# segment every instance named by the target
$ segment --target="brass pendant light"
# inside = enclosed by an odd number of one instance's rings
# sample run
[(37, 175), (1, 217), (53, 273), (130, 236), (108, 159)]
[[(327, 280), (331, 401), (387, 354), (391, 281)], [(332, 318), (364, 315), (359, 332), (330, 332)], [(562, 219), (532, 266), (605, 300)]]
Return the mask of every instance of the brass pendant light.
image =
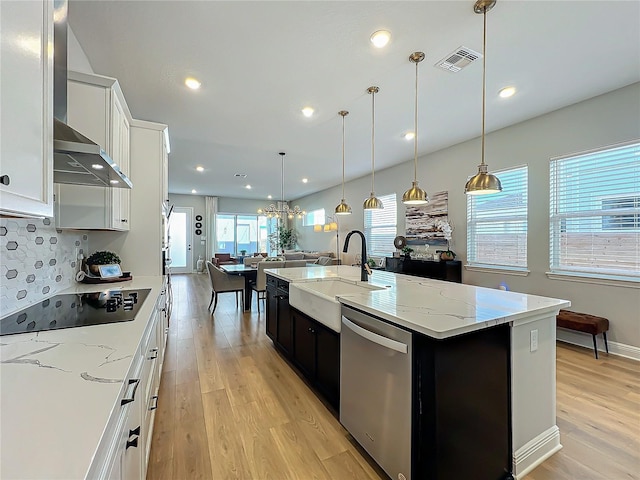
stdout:
[(477, 0), (474, 6), (474, 13), (483, 14), (484, 23), (483, 46), (483, 82), (482, 105), (482, 131), (481, 142), (482, 144), (481, 163), (478, 167), (478, 173), (467, 181), (465, 188), (465, 194), (472, 195), (481, 195), (497, 193), (502, 191), (501, 183), (497, 176), (488, 173), (488, 168), (485, 162), (485, 120), (486, 98), (486, 13), (495, 6), (496, 0)]
[(374, 175), (375, 167), (375, 100), (375, 94), (379, 92), (379, 87), (375, 86), (372, 86), (367, 89), (367, 93), (372, 94), (372, 184), (370, 197), (365, 200), (362, 207), (366, 210), (379, 209), (384, 209), (383, 205), (380, 199), (375, 196), (375, 179)]
[(351, 207), (346, 203), (345, 198), (345, 156), (345, 116), (349, 114), (349, 112), (345, 110), (342, 110), (337, 113), (342, 117), (342, 198), (340, 203), (335, 209), (335, 215), (348, 215), (352, 213)]
[(429, 200), (426, 192), (418, 186), (417, 175), (417, 162), (418, 152), (417, 148), (418, 142), (418, 64), (425, 59), (425, 54), (422, 52), (414, 52), (409, 56), (409, 60), (416, 65), (415, 97), (414, 138), (414, 179), (412, 183), (412, 187), (403, 194), (402, 202), (406, 205), (423, 205), (428, 204)]

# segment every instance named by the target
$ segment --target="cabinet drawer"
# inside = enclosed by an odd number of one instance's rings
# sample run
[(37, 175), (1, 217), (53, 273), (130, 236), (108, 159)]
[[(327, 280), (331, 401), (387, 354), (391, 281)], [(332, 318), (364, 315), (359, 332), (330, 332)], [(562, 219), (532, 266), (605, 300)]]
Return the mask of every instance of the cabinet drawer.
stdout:
[(278, 280), (274, 277), (270, 275), (267, 275), (266, 278), (267, 285), (272, 285), (277, 287)]
[(288, 293), (289, 291), (289, 282), (288, 282), (284, 280), (279, 280), (278, 278), (277, 283), (277, 285), (278, 289), (283, 291), (284, 292)]

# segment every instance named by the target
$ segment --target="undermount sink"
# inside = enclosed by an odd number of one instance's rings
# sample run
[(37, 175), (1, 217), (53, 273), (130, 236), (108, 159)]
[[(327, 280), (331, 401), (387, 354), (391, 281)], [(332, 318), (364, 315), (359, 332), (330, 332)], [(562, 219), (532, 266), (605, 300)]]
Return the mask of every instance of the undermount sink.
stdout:
[(365, 293), (375, 290), (383, 290), (385, 287), (377, 286), (362, 282), (347, 281), (340, 279), (332, 279), (320, 281), (299, 283), (291, 283), (289, 290), (289, 304), (335, 331), (340, 333), (341, 321), (341, 305), (336, 296), (355, 295)]

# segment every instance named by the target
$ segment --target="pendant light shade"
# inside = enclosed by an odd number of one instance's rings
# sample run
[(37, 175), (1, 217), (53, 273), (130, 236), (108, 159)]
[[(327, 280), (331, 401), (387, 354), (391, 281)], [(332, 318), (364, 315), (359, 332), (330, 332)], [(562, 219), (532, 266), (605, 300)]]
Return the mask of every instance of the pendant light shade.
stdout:
[(404, 193), (402, 200), (405, 205), (423, 205), (428, 204), (429, 200), (426, 192), (418, 186), (417, 175), (417, 156), (418, 134), (418, 64), (425, 59), (425, 55), (423, 52), (414, 52), (409, 57), (410, 61), (416, 64), (415, 96), (414, 137), (414, 179), (411, 188)]
[(469, 179), (465, 186), (465, 193), (469, 195), (483, 195), (497, 193), (502, 191), (501, 183), (498, 177), (489, 173), (487, 165), (485, 163), (485, 121), (486, 97), (486, 13), (495, 6), (496, 0), (477, 0), (474, 6), (474, 13), (483, 14), (483, 69), (482, 106), (481, 163), (478, 167), (478, 173)]
[(342, 110), (337, 113), (342, 117), (342, 198), (340, 203), (335, 209), (335, 215), (348, 215), (352, 213), (351, 207), (346, 203), (345, 198), (344, 186), (345, 182), (345, 116), (349, 114), (349, 112), (345, 110)]
[(370, 197), (365, 200), (362, 207), (366, 210), (379, 209), (384, 209), (383, 205), (380, 199), (375, 196), (375, 124), (375, 94), (379, 92), (379, 87), (375, 86), (372, 86), (367, 89), (367, 93), (372, 94), (372, 183)]

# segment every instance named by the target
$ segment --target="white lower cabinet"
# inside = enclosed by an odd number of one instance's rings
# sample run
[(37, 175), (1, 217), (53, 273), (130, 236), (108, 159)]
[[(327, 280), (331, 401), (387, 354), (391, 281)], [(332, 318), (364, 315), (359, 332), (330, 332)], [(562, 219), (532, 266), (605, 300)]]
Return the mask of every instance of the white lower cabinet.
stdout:
[(153, 427), (157, 405), (162, 361), (164, 353), (164, 295), (160, 295), (142, 338), (140, 345), (135, 354), (129, 372), (123, 386), (117, 408), (113, 411), (92, 465), (87, 474), (87, 479), (138, 480), (145, 478), (150, 450)]

